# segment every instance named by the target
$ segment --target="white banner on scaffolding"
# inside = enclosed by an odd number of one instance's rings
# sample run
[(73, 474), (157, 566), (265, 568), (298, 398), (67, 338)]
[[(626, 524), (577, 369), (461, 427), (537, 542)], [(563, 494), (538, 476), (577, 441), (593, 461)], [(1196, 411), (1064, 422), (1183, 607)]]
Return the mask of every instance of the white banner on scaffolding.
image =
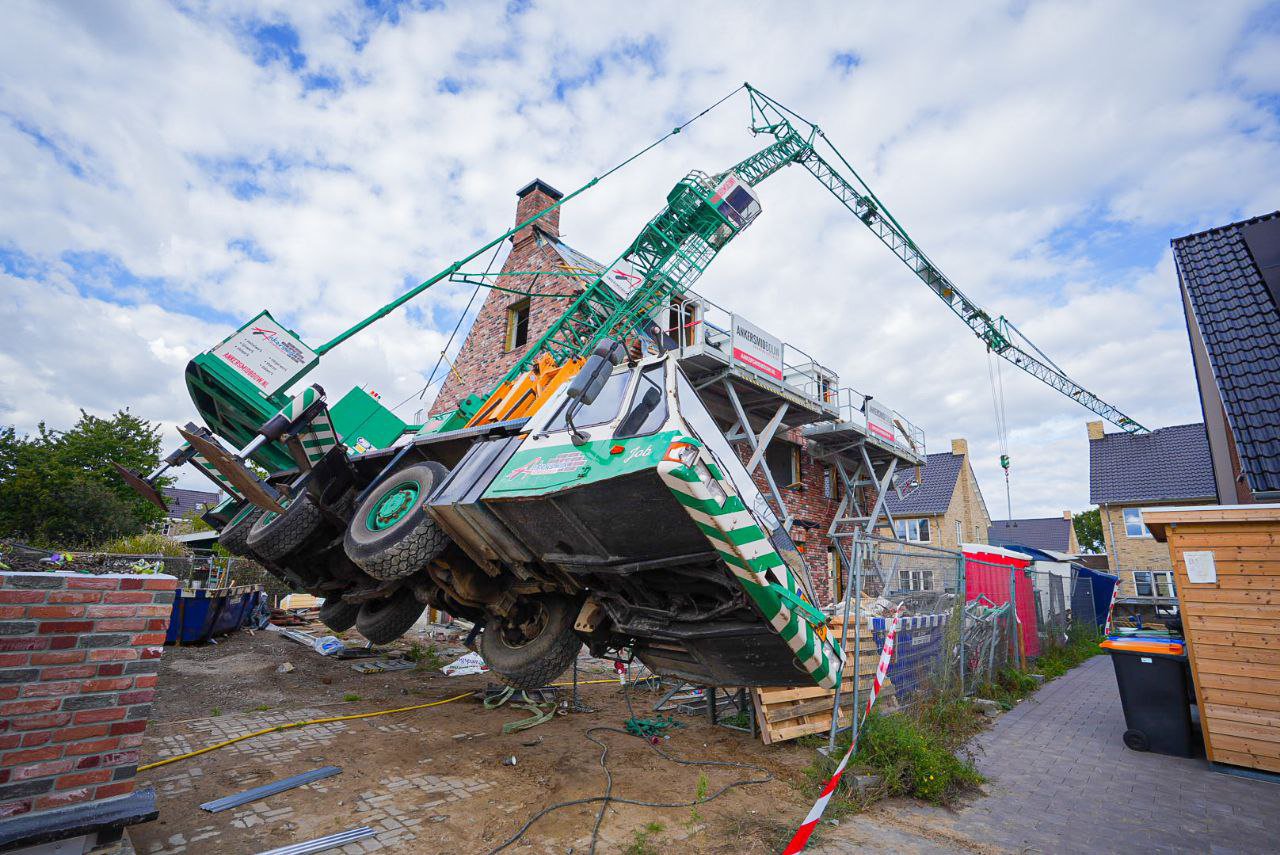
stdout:
[(867, 400), (864, 405), (864, 409), (867, 420), (867, 428), (869, 433), (889, 442), (895, 442), (895, 433), (892, 411), (880, 404), (874, 400)]
[(733, 362), (741, 365), (754, 372), (780, 382), (783, 378), (783, 346), (781, 340), (771, 335), (747, 321), (740, 316), (734, 315), (732, 319), (732, 329), (731, 350)]

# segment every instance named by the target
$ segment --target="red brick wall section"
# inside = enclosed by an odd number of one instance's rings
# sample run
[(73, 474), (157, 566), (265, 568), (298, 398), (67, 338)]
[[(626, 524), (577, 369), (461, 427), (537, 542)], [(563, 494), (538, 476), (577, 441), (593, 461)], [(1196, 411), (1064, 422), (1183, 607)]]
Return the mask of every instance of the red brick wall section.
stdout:
[(157, 678), (157, 669), (177, 581), (173, 576), (100, 575), (50, 572), (0, 574), (0, 819), (131, 793)]
[[(484, 394), (489, 392), (508, 371), (569, 307), (570, 299), (531, 296), (528, 344), (511, 351), (505, 350), (508, 307), (525, 299), (522, 295), (490, 290), (430, 411), (431, 415), (454, 409), (459, 401), (471, 393)], [(534, 229), (548, 226), (545, 219), (517, 234), (513, 247), (502, 268), (503, 272), (520, 270), (561, 271), (563, 260), (551, 245), (546, 234), (534, 235)], [(504, 288), (538, 294), (577, 294), (583, 290), (582, 284), (573, 278), (561, 276), (516, 276), (499, 278), (495, 281)], [(519, 200), (517, 223), (554, 203), (550, 197), (535, 189)], [(547, 216), (558, 231), (559, 210)]]

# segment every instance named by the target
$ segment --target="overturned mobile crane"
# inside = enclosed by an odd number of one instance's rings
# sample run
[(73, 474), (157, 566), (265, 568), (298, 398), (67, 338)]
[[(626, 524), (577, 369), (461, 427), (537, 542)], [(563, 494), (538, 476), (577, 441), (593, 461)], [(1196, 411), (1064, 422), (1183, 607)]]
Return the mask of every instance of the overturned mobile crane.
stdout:
[[(330, 407), (318, 385), (290, 397), (283, 392), (332, 348), (593, 185), (595, 178), (314, 351), (264, 313), (187, 366), (187, 384), (206, 426), (182, 429), (185, 444), (152, 476), (123, 475), (155, 501), (154, 480), (169, 466), (192, 462), (229, 492), (231, 499), (213, 512), (228, 550), (257, 558), (290, 584), (326, 598), (320, 617), (336, 631), (356, 625), (372, 642), (386, 642), (408, 630), (427, 604), (470, 619), (483, 628), (478, 647), (493, 670), (517, 688), (540, 687), (566, 669), (584, 641), (597, 656), (628, 649), (654, 670), (706, 685), (836, 685), (844, 657), (814, 603), (806, 569), (785, 525), (733, 451), (651, 316), (690, 288), (718, 253), (760, 214), (755, 186), (785, 166), (799, 162), (878, 236), (996, 352), (1028, 371), (1027, 355), (1003, 323), (972, 304), (928, 261), (856, 175), (849, 180), (814, 148), (822, 133), (814, 125), (802, 136), (771, 99), (749, 87), (754, 132), (773, 137), (765, 148), (719, 175), (691, 172), (668, 193), (666, 206), (611, 265), (605, 267), (489, 394), (470, 397), (425, 425), (406, 425), (358, 388)], [(1136, 425), (1059, 374), (1059, 387), (1099, 413)], [(252, 460), (269, 471), (262, 479), (247, 465)], [(635, 335), (641, 346), (623, 347)]]

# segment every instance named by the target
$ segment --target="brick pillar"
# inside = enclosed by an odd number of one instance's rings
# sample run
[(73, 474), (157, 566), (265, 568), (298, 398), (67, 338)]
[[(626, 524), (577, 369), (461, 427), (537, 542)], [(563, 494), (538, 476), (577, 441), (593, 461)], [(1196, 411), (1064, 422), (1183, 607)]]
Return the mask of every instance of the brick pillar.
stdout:
[[(59, 828), (58, 811), (127, 796), (134, 791), (136, 769), (157, 680), (156, 675), (177, 581), (168, 575), (85, 575), (64, 572), (0, 573), (0, 821), (20, 817), (29, 828), (42, 812), (50, 812), (48, 828)], [(0, 849), (7, 842), (0, 833)]]

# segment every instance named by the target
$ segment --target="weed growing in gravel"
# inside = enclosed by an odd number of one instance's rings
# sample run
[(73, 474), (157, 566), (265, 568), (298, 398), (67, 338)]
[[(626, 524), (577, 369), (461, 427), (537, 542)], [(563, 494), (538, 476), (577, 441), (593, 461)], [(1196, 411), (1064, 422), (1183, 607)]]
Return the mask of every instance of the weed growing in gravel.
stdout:
[(211, 716), (217, 717), (222, 715), (222, 709), (215, 707), (211, 709)]
[(435, 646), (431, 645), (424, 647), (420, 644), (415, 642), (405, 652), (405, 658), (410, 661), (416, 663), (418, 670), (438, 670), (446, 663)]
[(650, 822), (642, 829), (636, 830), (633, 834), (633, 840), (624, 851), (624, 855), (660, 855), (661, 850), (655, 847), (655, 842), (649, 838), (660, 833), (666, 829), (660, 822)]
[(343, 696), (342, 700), (345, 702), (357, 702), (361, 700), (361, 698), (358, 694), (352, 693), (348, 693)]

